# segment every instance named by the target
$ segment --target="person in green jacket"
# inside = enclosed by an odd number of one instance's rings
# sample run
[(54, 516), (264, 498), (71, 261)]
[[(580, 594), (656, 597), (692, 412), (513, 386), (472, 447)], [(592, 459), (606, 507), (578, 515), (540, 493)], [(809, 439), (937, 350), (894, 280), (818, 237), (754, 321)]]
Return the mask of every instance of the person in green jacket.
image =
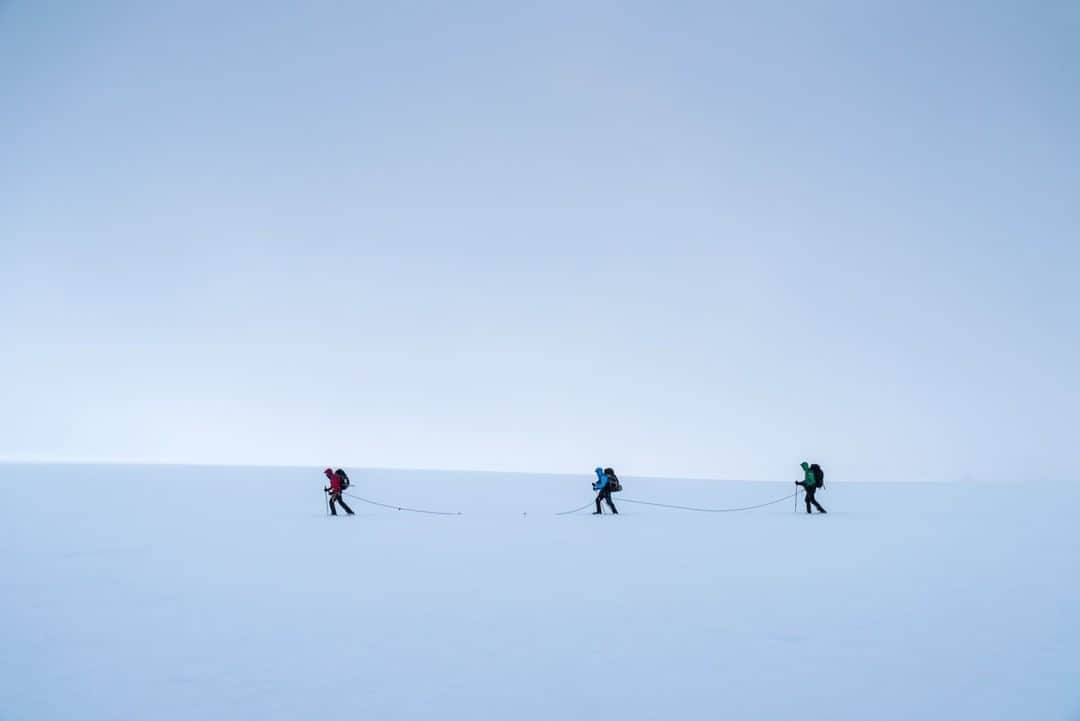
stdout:
[(814, 468), (807, 462), (805, 461), (800, 464), (804, 472), (804, 481), (795, 481), (796, 485), (802, 485), (805, 491), (805, 501), (807, 514), (812, 513), (811, 506), (816, 507), (819, 512), (824, 514), (827, 511), (815, 500), (815, 495), (817, 488), (817, 477)]

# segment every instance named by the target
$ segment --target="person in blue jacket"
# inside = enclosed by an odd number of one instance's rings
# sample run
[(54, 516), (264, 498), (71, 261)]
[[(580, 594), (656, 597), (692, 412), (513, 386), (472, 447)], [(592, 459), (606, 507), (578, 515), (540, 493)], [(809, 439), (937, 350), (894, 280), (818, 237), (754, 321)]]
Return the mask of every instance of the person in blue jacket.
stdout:
[(596, 510), (592, 515), (602, 515), (601, 501), (605, 499), (613, 514), (619, 514), (612, 500), (611, 491), (610, 479), (603, 468), (597, 467), (595, 471), (598, 480), (592, 484), (592, 489), (599, 492), (595, 500)]

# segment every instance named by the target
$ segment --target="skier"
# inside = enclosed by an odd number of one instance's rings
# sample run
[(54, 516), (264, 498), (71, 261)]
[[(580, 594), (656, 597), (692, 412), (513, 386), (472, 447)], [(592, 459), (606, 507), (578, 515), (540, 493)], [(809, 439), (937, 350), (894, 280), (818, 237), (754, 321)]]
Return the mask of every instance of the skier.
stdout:
[(605, 473), (603, 468), (597, 467), (595, 470), (598, 480), (592, 484), (592, 489), (599, 492), (595, 500), (596, 510), (592, 515), (602, 515), (601, 501), (605, 499), (613, 514), (619, 514), (612, 500), (611, 493), (612, 493), (609, 476)]
[(805, 493), (806, 514), (812, 514), (811, 506), (816, 507), (820, 513), (824, 514), (827, 511), (815, 500), (815, 494), (818, 487), (818, 478), (814, 468), (807, 462), (805, 461), (800, 464), (804, 472), (804, 481), (795, 481), (795, 484), (803, 486)]
[(330, 485), (323, 490), (329, 493), (329, 504), (331, 515), (337, 515), (336, 504), (340, 504), (349, 516), (355, 514), (342, 498), (342, 478), (330, 468), (325, 468), (324, 473), (330, 481)]

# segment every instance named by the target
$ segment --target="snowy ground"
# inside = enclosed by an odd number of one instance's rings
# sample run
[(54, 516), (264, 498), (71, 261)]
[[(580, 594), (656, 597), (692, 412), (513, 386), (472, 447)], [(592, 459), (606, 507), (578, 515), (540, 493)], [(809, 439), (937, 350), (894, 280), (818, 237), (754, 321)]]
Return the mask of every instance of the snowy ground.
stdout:
[[(425, 516), (353, 503), (357, 517), (326, 518), (319, 470), (0, 465), (0, 718), (4, 721), (97, 721), (347, 719), (472, 721), (486, 719), (734, 720), (1080, 720), (1080, 491), (1069, 485), (897, 485), (832, 483), (821, 496), (829, 516), (794, 515), (792, 501), (744, 514), (703, 514), (622, 504), (620, 517), (552, 514), (589, 501), (589, 468), (579, 478), (485, 474), (355, 471), (353, 493), (398, 504), (463, 512), (463, 516)], [(770, 500), (789, 492), (790, 484), (667, 481), (627, 478), (625, 497), (694, 505), (731, 506)]]

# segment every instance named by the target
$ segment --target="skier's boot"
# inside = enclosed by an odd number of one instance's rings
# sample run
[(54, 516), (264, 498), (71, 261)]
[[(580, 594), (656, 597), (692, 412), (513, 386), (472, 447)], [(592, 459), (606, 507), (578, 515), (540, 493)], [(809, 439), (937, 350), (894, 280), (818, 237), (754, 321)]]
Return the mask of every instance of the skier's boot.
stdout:
[(595, 511), (591, 514), (594, 515), (602, 515), (602, 512), (600, 511)]

